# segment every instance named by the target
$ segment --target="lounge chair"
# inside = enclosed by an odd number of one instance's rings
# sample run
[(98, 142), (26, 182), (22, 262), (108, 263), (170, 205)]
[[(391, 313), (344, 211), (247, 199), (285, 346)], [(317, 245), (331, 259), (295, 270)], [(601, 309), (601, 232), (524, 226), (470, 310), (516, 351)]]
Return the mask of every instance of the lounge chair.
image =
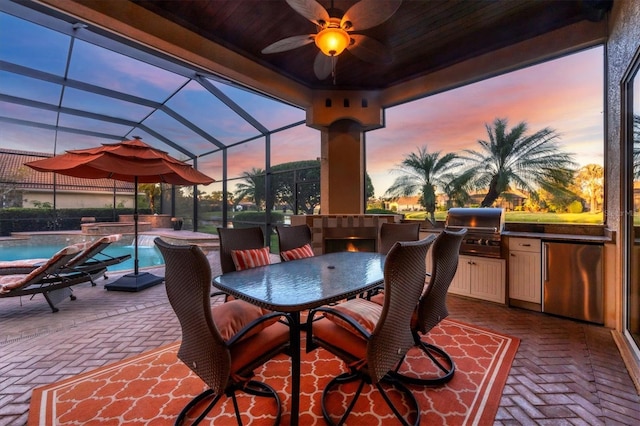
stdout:
[(70, 286), (93, 280), (93, 278), (104, 274), (106, 268), (98, 268), (94, 270), (81, 272), (68, 270), (66, 265), (83, 250), (81, 245), (71, 245), (60, 250), (44, 263), (27, 273), (11, 274), (0, 274), (0, 298), (43, 294), (53, 313), (58, 311), (56, 305), (68, 297), (72, 300), (76, 300)]
[[(104, 253), (104, 249), (111, 244), (120, 240), (122, 236), (121, 234), (115, 234), (102, 237), (92, 242), (80, 243), (73, 245), (78, 247), (80, 251), (61, 267), (61, 272), (82, 272), (87, 274), (94, 286), (96, 285), (92, 277), (95, 271), (102, 270), (109, 266), (118, 264), (132, 257), (130, 254), (115, 257)], [(0, 275), (24, 274), (28, 274), (38, 267), (46, 263), (50, 259), (44, 258), (35, 258), (33, 259), (24, 259), (9, 261), (0, 261)], [(104, 277), (107, 278), (105, 272)]]
[[(93, 276), (94, 271), (103, 270), (109, 266), (115, 265), (131, 258), (131, 254), (127, 254), (119, 256), (110, 256), (103, 251), (111, 244), (120, 240), (122, 236), (121, 234), (115, 234), (102, 237), (90, 243), (85, 243), (84, 248), (64, 266), (67, 272), (83, 272)], [(105, 271), (104, 277), (107, 278)], [(92, 279), (93, 286), (95, 284)]]

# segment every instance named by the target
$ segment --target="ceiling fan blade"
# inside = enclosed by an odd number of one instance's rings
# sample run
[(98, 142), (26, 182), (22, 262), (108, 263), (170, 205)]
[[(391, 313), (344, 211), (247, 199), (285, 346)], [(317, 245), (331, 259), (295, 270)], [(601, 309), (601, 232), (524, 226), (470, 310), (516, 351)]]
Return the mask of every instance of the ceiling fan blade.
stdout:
[(314, 42), (315, 35), (311, 34), (312, 35), (301, 35), (289, 37), (278, 41), (266, 47), (261, 51), (263, 54), (267, 54), (281, 52), (291, 50)]
[(314, 61), (314, 73), (318, 79), (323, 80), (327, 78), (332, 74), (333, 70), (334, 61), (337, 61), (338, 57), (330, 57), (326, 55), (319, 51)]
[(317, 25), (322, 26), (329, 22), (329, 14), (325, 8), (315, 0), (285, 0), (294, 10), (307, 19)]
[(357, 31), (362, 30), (376, 26), (389, 19), (397, 10), (402, 2), (402, 0), (361, 0), (348, 9), (341, 20), (341, 27), (350, 31)]
[(358, 34), (349, 34), (354, 43), (347, 47), (347, 49), (352, 54), (362, 60), (371, 63), (378, 63), (383, 64), (393, 62), (393, 56), (388, 47), (377, 41), (367, 36)]

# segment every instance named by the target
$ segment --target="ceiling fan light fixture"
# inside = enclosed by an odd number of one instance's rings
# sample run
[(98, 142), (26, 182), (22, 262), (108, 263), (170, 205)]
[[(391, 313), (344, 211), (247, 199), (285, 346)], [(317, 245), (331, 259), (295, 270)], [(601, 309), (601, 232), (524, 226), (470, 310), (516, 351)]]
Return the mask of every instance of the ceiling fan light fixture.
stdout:
[(333, 27), (327, 27), (320, 31), (315, 37), (315, 44), (326, 56), (339, 56), (351, 42), (349, 34), (344, 29)]

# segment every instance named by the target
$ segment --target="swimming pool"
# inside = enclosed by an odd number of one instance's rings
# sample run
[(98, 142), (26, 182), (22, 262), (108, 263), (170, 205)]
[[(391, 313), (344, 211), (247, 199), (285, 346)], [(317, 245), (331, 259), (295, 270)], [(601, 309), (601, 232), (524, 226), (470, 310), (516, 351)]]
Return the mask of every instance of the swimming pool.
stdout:
[[(25, 245), (6, 247), (0, 245), (0, 261), (36, 258), (48, 258), (64, 247), (64, 245), (36, 245), (31, 244)], [(131, 245), (118, 245), (112, 244), (106, 248), (103, 252), (107, 255), (115, 257), (130, 254), (131, 258), (121, 263), (107, 267), (108, 271), (115, 271), (130, 270), (134, 269), (134, 247)], [(139, 268), (159, 265), (163, 265), (164, 261), (158, 249), (154, 246), (138, 246)], [(101, 259), (100, 255), (96, 258)]]

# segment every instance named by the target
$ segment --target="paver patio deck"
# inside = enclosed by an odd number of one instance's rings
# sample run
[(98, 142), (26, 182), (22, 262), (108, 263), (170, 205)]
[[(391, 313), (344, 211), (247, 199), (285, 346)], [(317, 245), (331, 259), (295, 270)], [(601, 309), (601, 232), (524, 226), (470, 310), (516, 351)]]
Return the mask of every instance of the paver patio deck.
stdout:
[[(75, 287), (76, 300), (61, 302), (59, 312), (53, 314), (41, 295), (31, 300), (14, 298), (0, 299), (0, 425), (22, 425), (26, 423), (32, 389), (78, 374), (175, 341), (180, 338), (179, 325), (170, 307), (162, 284), (137, 293), (110, 292), (103, 289), (104, 283), (117, 278), (120, 274), (111, 273), (108, 280), (100, 280), (96, 288), (86, 283)], [(540, 424), (640, 425), (640, 398), (626, 370), (609, 329), (533, 312), (452, 296), (448, 300), (452, 318), (518, 337), (521, 343), (502, 397), (495, 425)], [(220, 273), (217, 251), (208, 253), (214, 275)], [(153, 268), (151, 272), (163, 276), (164, 268)]]

